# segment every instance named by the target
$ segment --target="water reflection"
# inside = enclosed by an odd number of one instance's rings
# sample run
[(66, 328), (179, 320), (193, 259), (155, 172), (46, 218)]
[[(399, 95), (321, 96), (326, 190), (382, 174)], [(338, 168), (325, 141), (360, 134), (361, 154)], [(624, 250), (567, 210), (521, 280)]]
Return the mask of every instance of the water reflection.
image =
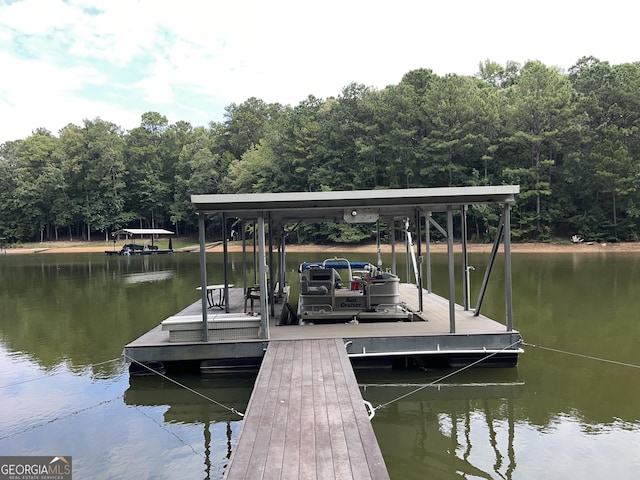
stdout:
[[(23, 352), (45, 368), (53, 368), (59, 364), (83, 365), (100, 362), (120, 356), (123, 346), (168, 316), (180, 310), (197, 298), (197, 258), (186, 255), (181, 258), (171, 256), (109, 257), (92, 254), (50, 254), (46, 255), (18, 255), (5, 257), (0, 272), (0, 337), (10, 350)], [(186, 265), (187, 274), (179, 275)]]
[[(163, 423), (168, 424), (188, 424), (201, 426), (204, 462), (205, 479), (218, 478), (221, 470), (226, 466), (230, 457), (242, 424), (242, 417), (238, 412), (243, 413), (246, 409), (255, 381), (255, 375), (235, 375), (231, 377), (215, 377), (203, 375), (183, 375), (170, 378), (156, 377), (132, 377), (129, 381), (129, 388), (125, 391), (124, 400), (127, 405), (138, 407), (163, 407)], [(222, 444), (222, 431), (226, 442), (224, 448), (220, 448)], [(216, 468), (216, 475), (212, 476), (212, 468)]]
[(159, 271), (152, 271), (148, 272), (127, 274), (124, 279), (125, 283), (129, 284), (133, 284), (149, 282), (157, 282), (171, 279), (174, 276), (175, 272), (170, 270), (163, 270)]
[(511, 478), (516, 467), (515, 444), (515, 400), (522, 397), (524, 382), (518, 378), (517, 369), (477, 371), (471, 375), (463, 373), (444, 383), (431, 384), (444, 372), (428, 372), (421, 374), (395, 374), (382, 377), (357, 375), (363, 397), (375, 405), (384, 405), (373, 418), (373, 425), (392, 478), (448, 478), (452, 471), (463, 477), (492, 478), (496, 477)]
[[(30, 455), (60, 452), (73, 455), (76, 478), (221, 478), (239, 431), (240, 420), (226, 410), (161, 378), (129, 379), (120, 356), (124, 345), (198, 298), (199, 272), (197, 254), (139, 257), (55, 254), (0, 257), (0, 416), (0, 454)], [(424, 388), (379, 410), (372, 422), (392, 478), (554, 478), (637, 478), (640, 474), (640, 410), (637, 406), (640, 390), (640, 361), (636, 344), (640, 329), (637, 312), (640, 293), (640, 255), (528, 255), (514, 255), (514, 321), (528, 343), (552, 347), (559, 352), (526, 347), (517, 369), (477, 369), (454, 376), (446, 385)], [(365, 399), (376, 405), (387, 403), (441, 376), (443, 371), (357, 373)], [(253, 381), (179, 375), (178, 381), (242, 412), (246, 408)], [(445, 256), (434, 258), (434, 290), (447, 285)], [(497, 294), (485, 303), (484, 313), (499, 319), (504, 313), (504, 299)], [(210, 283), (222, 282), (221, 255), (208, 256)], [(325, 256), (287, 255), (289, 280), (294, 281), (298, 263)], [(230, 273), (230, 283), (242, 284), (241, 255), (230, 255), (235, 268)], [(472, 286), (477, 289), (483, 273), (483, 257), (473, 257)], [(603, 357), (631, 366), (604, 363), (590, 357)], [(562, 350), (588, 355), (584, 357), (565, 355)]]
[(145, 406), (167, 406), (163, 416), (166, 422), (189, 423), (198, 423), (203, 421), (216, 422), (236, 422), (242, 417), (235, 412), (244, 412), (251, 394), (256, 375), (210, 376), (197, 374), (195, 375), (174, 375), (170, 379), (158, 376), (142, 377), (130, 377), (129, 382), (129, 387), (124, 394), (124, 400), (127, 405)]

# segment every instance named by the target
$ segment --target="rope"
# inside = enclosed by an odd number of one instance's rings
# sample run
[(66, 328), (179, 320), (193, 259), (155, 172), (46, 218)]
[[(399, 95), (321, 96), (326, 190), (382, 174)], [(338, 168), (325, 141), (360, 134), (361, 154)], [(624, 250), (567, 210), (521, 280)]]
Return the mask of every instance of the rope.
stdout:
[(241, 417), (244, 417), (244, 413), (238, 412), (235, 408), (227, 406), (221, 403), (216, 401), (205, 395), (175, 380), (161, 373), (138, 361), (130, 357), (123, 353), (124, 358), (128, 359), (130, 361), (139, 365), (153, 373), (199, 396), (202, 398), (207, 400), (214, 404), (223, 408)]
[(445, 375), (429, 383), (424, 385), (385, 403), (381, 404), (373, 409), (376, 410), (387, 407), (391, 404), (401, 400), (424, 389), (432, 386), (445, 380), (484, 361), (490, 358), (519, 344), (524, 343), (520, 339), (515, 342), (497, 351), (493, 352), (478, 360)]
[[(31, 379), (25, 380), (4, 385), (1, 385), (0, 388), (3, 388), (15, 386), (31, 382), (50, 378), (58, 375), (71, 373), (68, 371), (60, 371), (62, 372), (52, 373), (48, 375)], [(99, 366), (111, 363), (118, 361), (122, 361), (122, 357), (118, 357), (113, 359), (93, 364), (83, 365), (85, 366), (79, 367), (82, 369), (92, 367)]]
[(122, 394), (111, 399), (103, 401), (97, 404), (79, 409), (62, 416), (56, 417), (50, 420), (33, 425), (24, 429), (20, 431), (16, 432), (0, 437), (0, 441), (7, 439), (12, 437), (41, 427), (85, 412), (90, 410), (113, 402), (123, 397)]
[(137, 411), (155, 424), (169, 434), (173, 436), (181, 443), (186, 447), (190, 448), (194, 454), (206, 458), (203, 454), (196, 451), (194, 447), (190, 444), (189, 444), (179, 436), (175, 433), (171, 431), (161, 424), (155, 419), (143, 412), (138, 406), (134, 406)]
[(640, 368), (640, 365), (632, 364), (593, 356), (555, 349), (554, 348), (537, 345), (527, 343), (523, 343), (523, 345), (527, 346), (564, 354), (597, 361), (635, 368)]

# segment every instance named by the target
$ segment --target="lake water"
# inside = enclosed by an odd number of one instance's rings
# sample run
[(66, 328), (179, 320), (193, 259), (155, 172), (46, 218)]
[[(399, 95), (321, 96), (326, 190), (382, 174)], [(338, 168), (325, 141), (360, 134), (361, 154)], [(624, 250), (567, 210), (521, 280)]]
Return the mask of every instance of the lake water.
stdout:
[[(392, 479), (458, 478), (555, 479), (634, 479), (640, 476), (640, 276), (640, 254), (513, 254), (514, 324), (528, 343), (516, 369), (474, 369), (458, 373), (438, 386), (425, 386), (450, 371), (377, 371), (357, 374), (365, 399), (381, 407), (372, 422)], [(125, 344), (198, 298), (198, 254), (179, 254), (151, 257), (108, 257), (101, 254), (0, 255), (0, 455), (72, 455), (74, 479), (220, 479), (240, 429), (241, 419), (227, 408), (244, 411), (254, 380), (253, 376), (211, 377), (192, 374), (173, 375), (174, 379), (222, 405), (218, 405), (162, 378), (130, 378), (120, 355)], [(505, 304), (497, 284), (486, 301), (482, 312), (502, 321)], [(446, 293), (445, 255), (434, 256), (434, 291)], [(482, 280), (487, 255), (471, 255), (473, 299)], [(222, 282), (221, 254), (208, 254), (209, 283)], [(295, 268), (303, 260), (323, 258), (290, 253), (287, 257), (290, 282), (296, 282)], [(242, 285), (241, 255), (232, 254), (231, 283)], [(376, 260), (360, 254), (358, 260)], [(500, 281), (500, 268), (492, 280)]]

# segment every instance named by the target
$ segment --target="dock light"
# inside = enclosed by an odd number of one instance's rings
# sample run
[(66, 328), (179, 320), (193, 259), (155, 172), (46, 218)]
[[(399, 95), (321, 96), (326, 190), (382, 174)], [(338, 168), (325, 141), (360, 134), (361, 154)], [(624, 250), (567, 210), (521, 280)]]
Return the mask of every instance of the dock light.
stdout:
[(343, 214), (343, 220), (348, 223), (374, 223), (378, 220), (379, 216), (378, 212), (372, 209), (364, 208), (359, 209), (355, 209), (349, 210), (344, 209)]

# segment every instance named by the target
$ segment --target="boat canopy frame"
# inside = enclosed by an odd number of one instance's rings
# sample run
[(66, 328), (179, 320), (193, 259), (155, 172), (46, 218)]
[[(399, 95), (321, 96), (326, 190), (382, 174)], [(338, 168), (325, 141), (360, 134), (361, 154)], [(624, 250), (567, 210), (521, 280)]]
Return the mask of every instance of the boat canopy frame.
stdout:
[[(504, 244), (504, 279), (507, 331), (513, 331), (510, 235), (510, 210), (520, 189), (519, 184), (494, 186), (450, 187), (316, 192), (286, 192), (272, 193), (191, 195), (191, 201), (199, 217), (200, 260), (203, 314), (202, 337), (204, 342), (208, 341), (206, 298), (206, 253), (204, 217), (215, 213), (222, 216), (224, 228), (228, 217), (236, 217), (242, 222), (253, 221), (257, 225), (253, 243), (258, 249), (254, 272), (259, 273), (258, 284), (269, 286), (266, 241), (266, 225), (269, 225), (269, 255), (271, 264), (273, 248), (272, 241), (276, 231), (283, 232), (286, 225), (304, 222), (328, 222), (369, 223), (385, 221), (393, 228), (395, 221), (406, 221), (408, 231), (408, 219), (416, 222), (419, 263), (416, 270), (416, 283), (420, 312), (422, 308), (422, 260), (421, 217), (426, 217), (426, 247), (427, 291), (431, 293), (430, 226), (434, 226), (447, 239), (447, 249), (450, 333), (455, 333), (455, 273), (453, 239), (454, 232), (453, 221), (454, 211), (460, 211), (462, 219), (462, 239), (464, 310), (470, 310), (468, 272), (466, 215), (469, 204), (501, 204), (503, 208), (497, 233), (474, 313), (479, 315), (500, 243)], [(269, 338), (269, 313), (268, 304), (269, 292), (260, 288), (261, 333), (263, 338)], [(227, 238), (226, 231), (223, 237), (224, 267), (226, 306), (228, 311)], [(278, 254), (279, 265), (283, 265), (285, 256), (285, 235), (279, 235)], [(432, 217), (433, 212), (446, 212), (447, 227), (440, 226)], [(393, 270), (395, 271), (395, 235), (391, 235), (392, 243)], [(284, 269), (280, 268), (278, 280), (284, 286)], [(408, 241), (406, 247), (415, 258), (412, 241)], [(243, 232), (243, 259), (246, 246)]]

